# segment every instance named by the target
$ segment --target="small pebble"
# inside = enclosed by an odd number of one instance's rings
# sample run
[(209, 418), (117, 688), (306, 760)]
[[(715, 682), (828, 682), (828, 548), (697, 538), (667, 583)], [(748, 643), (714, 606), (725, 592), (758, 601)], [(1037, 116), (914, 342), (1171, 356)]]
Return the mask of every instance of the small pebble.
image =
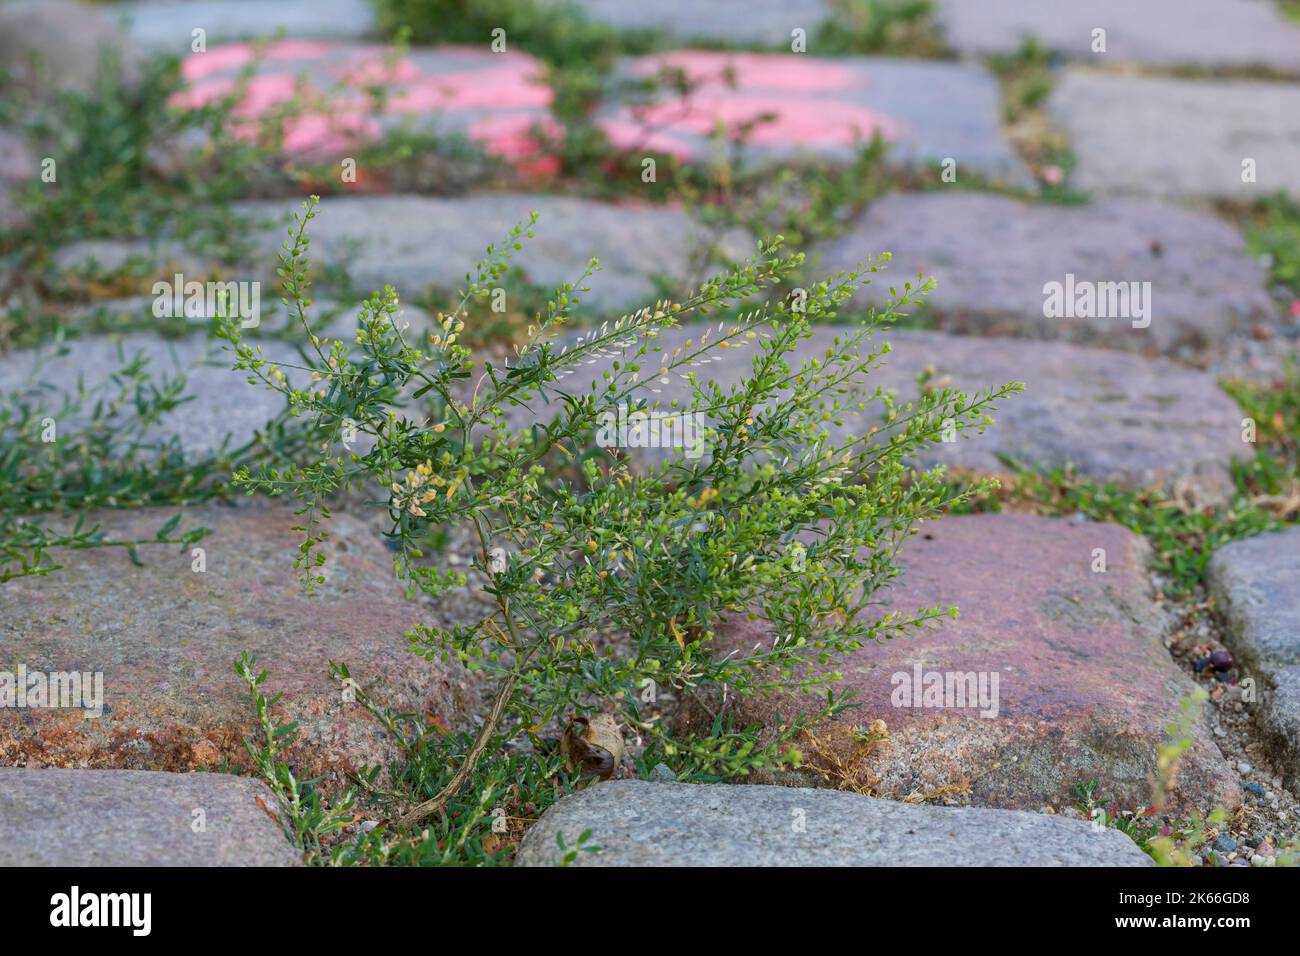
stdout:
[(1237, 848), (1236, 840), (1225, 834), (1216, 838), (1213, 845), (1215, 850), (1224, 853), (1229, 853), (1234, 852)]
[(649, 779), (656, 782), (674, 782), (678, 779), (676, 775), (665, 763), (658, 763), (651, 771), (649, 775)]
[(1208, 659), (1210, 664), (1218, 671), (1227, 671), (1233, 668), (1235, 662), (1232, 654), (1225, 650), (1218, 650), (1211, 653)]
[(1265, 791), (1263, 787), (1256, 783), (1250, 782), (1251, 783), (1246, 783), (1244, 789), (1253, 794), (1260, 797), (1265, 797)]
[(1254, 768), (1250, 763), (1244, 760), (1239, 760), (1237, 765), (1240, 772), (1244, 774), (1250, 774)]

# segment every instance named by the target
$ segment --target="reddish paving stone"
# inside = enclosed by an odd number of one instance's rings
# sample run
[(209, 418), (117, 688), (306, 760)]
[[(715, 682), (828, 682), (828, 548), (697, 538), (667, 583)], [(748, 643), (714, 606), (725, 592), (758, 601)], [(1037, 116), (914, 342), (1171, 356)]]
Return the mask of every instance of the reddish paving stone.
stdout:
[(618, 102), (607, 108), (600, 123), (612, 142), (625, 149), (667, 153), (683, 159), (706, 159), (715, 153), (711, 138), (720, 127), (729, 140), (741, 136), (759, 160), (782, 160), (801, 155), (817, 158), (846, 159), (878, 133), (889, 145), (891, 158), (904, 162), (939, 162), (951, 156), (961, 168), (1019, 183), (1027, 182), (1027, 172), (1000, 131), (998, 83), (990, 73), (975, 65), (862, 57), (835, 59), (780, 53), (740, 53), (684, 50), (632, 59), (622, 67), (628, 77), (651, 78), (666, 74), (683, 74), (696, 88), (681, 99), (664, 90), (649, 103)]
[(180, 774), (148, 771), (0, 768), (0, 837), (6, 848), (4, 866), (289, 866), (301, 864), (301, 856), (287, 840), (277, 820), (278, 804), (270, 789), (260, 780), (215, 773)]
[[(1076, 785), (1097, 779), (1100, 793), (1114, 796), (1126, 808), (1151, 801), (1157, 751), (1192, 684), (1172, 661), (1162, 642), (1166, 621), (1149, 596), (1146, 541), (1119, 526), (1015, 514), (947, 518), (925, 525), (903, 552), (904, 576), (879, 598), (904, 615), (921, 606), (958, 604), (961, 617), (919, 635), (861, 648), (840, 665), (839, 693), (855, 690), (857, 707), (816, 729), (825, 749), (844, 758), (854, 750), (852, 728), (882, 719), (891, 736), (865, 759), (865, 783), (875, 795), (898, 799), (922, 794), (968, 791), (974, 805), (1032, 809), (1074, 804)], [(1201, 721), (1172, 788), (1176, 805), (1204, 810), (1235, 807), (1242, 799), (1235, 777)], [(924, 672), (960, 672), (999, 677), (996, 717), (980, 717), (979, 708), (894, 706), (897, 673), (910, 685), (917, 665)], [(734, 699), (729, 711), (740, 726), (756, 722), (770, 728), (794, 714), (824, 705), (824, 696)], [(771, 641), (766, 624), (736, 616), (720, 630), (714, 653)], [(1097, 547), (1105, 550), (1106, 572), (1096, 574), (1091, 567)], [(801, 747), (815, 764), (814, 747)]]
[[(240, 740), (257, 729), (232, 663), (247, 649), (270, 674), (264, 691), (284, 694), (278, 713), (299, 722), (302, 739), (288, 754), (300, 777), (326, 776), (326, 786), (338, 786), (343, 771), (392, 759), (395, 748), (383, 730), (329, 675), (329, 661), (346, 662), (355, 680), (377, 701), (398, 710), (429, 714), (453, 726), (476, 704), (476, 684), (460, 666), (426, 662), (409, 652), (403, 634), (418, 621), (450, 625), (449, 615), (474, 613), (472, 595), (438, 607), (407, 601), (393, 576), (391, 556), (376, 533), (356, 518), (340, 513), (331, 521), (327, 581), (315, 597), (304, 594), (292, 565), (301, 537), (290, 507), (280, 504), (188, 509), (181, 527), (206, 526), (214, 532), (204, 540), (206, 571), (192, 571), (193, 557), (170, 546), (140, 547), (144, 567), (136, 567), (118, 548), (77, 552), (53, 575), (9, 581), (0, 602), (0, 667), (14, 674), (21, 663), (29, 672), (102, 672), (105, 712), (95, 719), (76, 709), (0, 709), (0, 764), (35, 767), (89, 767), (180, 771), (250, 763)], [(112, 539), (152, 538), (174, 508), (92, 514)]]
[[(289, 154), (339, 162), (350, 150), (400, 125), (464, 135), (490, 153), (536, 172), (552, 172), (554, 161), (538, 155), (540, 149), (531, 131), (537, 124), (554, 129), (548, 110), (553, 94), (541, 79), (542, 67), (536, 59), (519, 52), (492, 53), (489, 49), (451, 46), (402, 52), (384, 46), (341, 41), (292, 39), (268, 43), (257, 60), (252, 44), (219, 45), (186, 57), (181, 71), (190, 86), (172, 99), (175, 106), (199, 107), (233, 93), (242, 70), (257, 61), (244, 98), (235, 108), (237, 135), (256, 136), (260, 119), (300, 96), (309, 98), (311, 106), (285, 123), (284, 148)], [(376, 87), (383, 90), (382, 109), (371, 93)]]
[[(1005, 197), (956, 190), (923, 194), (897, 194), (878, 200), (843, 235), (822, 246), (820, 266), (829, 271), (844, 269), (885, 249), (892, 253), (891, 272), (899, 277), (934, 276), (938, 286), (926, 299), (928, 313), (945, 328), (1068, 340), (1149, 353), (1200, 352), (1249, 335), (1253, 325), (1273, 319), (1277, 312), (1266, 290), (1267, 271), (1248, 253), (1238, 229), (1214, 217), (1147, 200), (1106, 200), (1079, 207), (1033, 205)], [(1046, 317), (1045, 285), (1066, 283), (1071, 275), (1080, 289), (1087, 283), (1150, 283), (1140, 301), (1151, 304), (1148, 315), (1104, 316)], [(876, 283), (862, 291), (861, 301), (880, 305), (888, 296), (888, 283)]]

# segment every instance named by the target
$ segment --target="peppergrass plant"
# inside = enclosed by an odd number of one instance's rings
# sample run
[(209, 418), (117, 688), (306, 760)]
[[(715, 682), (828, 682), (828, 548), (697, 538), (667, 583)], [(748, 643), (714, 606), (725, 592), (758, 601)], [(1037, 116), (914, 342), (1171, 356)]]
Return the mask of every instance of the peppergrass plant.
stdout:
[[(414, 651), (480, 671), (492, 689), (486, 713), (441, 790), (400, 816), (398, 824), (415, 825), (448, 806), (486, 755), (572, 717), (612, 711), (647, 748), (731, 775), (798, 759), (796, 754), (722, 727), (713, 740), (677, 741), (643, 689), (657, 687), (679, 699), (713, 686), (738, 695), (801, 689), (827, 692), (828, 709), (841, 706), (825, 686), (838, 675), (825, 667), (856, 648), (922, 627), (956, 608), (924, 607), (910, 613), (870, 613), (882, 590), (898, 573), (897, 553), (918, 524), (985, 486), (953, 492), (939, 469), (916, 470), (917, 453), (946, 434), (984, 430), (995, 402), (1021, 388), (1015, 382), (970, 395), (951, 388), (934, 389), (905, 405), (867, 381), (890, 347), (874, 337), (931, 287), (909, 284), (888, 305), (814, 355), (805, 346), (815, 324), (825, 322), (885, 263), (883, 258), (832, 276), (786, 301), (763, 297), (802, 264), (777, 237), (677, 301), (659, 301), (566, 341), (564, 325), (598, 263), (557, 291), (510, 360), (478, 362), (464, 335), (472, 303), (488, 295), (536, 224), (536, 215), (487, 252), (458, 301), (418, 336), (400, 320), (399, 300), (390, 286), (361, 305), (354, 342), (325, 340), (310, 325), (308, 224), (317, 213), (313, 196), (289, 231), (279, 269), (289, 302), (311, 343), (304, 365), (274, 366), (231, 318), (218, 331), (251, 381), (280, 392), (322, 441), (320, 456), (296, 466), (239, 470), (234, 481), (248, 492), (297, 497), (304, 539), (298, 561), (308, 588), (320, 582), (330, 500), (347, 487), (367, 491), (387, 515), (397, 574), (410, 588), (435, 598), (468, 579), (459, 572), (438, 570), (420, 543), (436, 531), (465, 524), (478, 545), (473, 567), (496, 608), (481, 620), (447, 629), (420, 624), (408, 636)], [(693, 416), (703, 423), (705, 454), (648, 465), (593, 444), (597, 426), (619, 410)], [(712, 640), (727, 616), (762, 614), (780, 637), (770, 645), (716, 654)], [(713, 383), (704, 372), (712, 359), (748, 362), (749, 374), (732, 388)], [(670, 350), (661, 344), (669, 331), (688, 321), (708, 322), (708, 331)], [(686, 383), (690, 396), (671, 402), (655, 394), (673, 379)], [(574, 375), (593, 363), (607, 369), (587, 384)], [(368, 437), (343, 446), (346, 428)]]

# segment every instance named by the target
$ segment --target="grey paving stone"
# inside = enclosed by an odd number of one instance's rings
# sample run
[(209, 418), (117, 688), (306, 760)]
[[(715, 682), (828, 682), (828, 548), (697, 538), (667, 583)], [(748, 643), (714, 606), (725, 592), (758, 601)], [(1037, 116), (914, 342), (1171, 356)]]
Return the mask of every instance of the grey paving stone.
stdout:
[(1300, 709), (1300, 665), (1272, 669), (1270, 687), (1263, 690), (1261, 704), (1256, 720), (1271, 754), (1284, 773), (1284, 783), (1292, 792), (1300, 793)]
[[(866, 377), (866, 389), (882, 386), (897, 390), (902, 401), (917, 396), (916, 376), (932, 366), (933, 381), (972, 391), (1013, 381), (1026, 382), (1025, 393), (1003, 400), (994, 414), (997, 423), (981, 435), (932, 446), (921, 454), (919, 465), (941, 464), (988, 474), (1006, 474), (1004, 456), (1029, 466), (1052, 468), (1073, 464), (1080, 474), (1099, 481), (1115, 480), (1134, 486), (1181, 483), (1206, 500), (1220, 500), (1230, 489), (1229, 464), (1252, 453), (1241, 439), (1241, 413), (1208, 374), (1160, 360), (1061, 343), (976, 338), (931, 332), (894, 331), (878, 335), (894, 347), (881, 366)], [(700, 379), (731, 387), (749, 374), (754, 348), (713, 349), (711, 363), (699, 370)], [(577, 369), (554, 386), (573, 395), (589, 389), (622, 353)], [(821, 327), (796, 351), (793, 364), (822, 355), (836, 337), (852, 333), (852, 327)], [(707, 326), (697, 325), (667, 331), (657, 345), (669, 351), (689, 338), (697, 341)], [(657, 387), (663, 407), (689, 398), (689, 388), (675, 378)], [(834, 430), (840, 441), (861, 434), (877, 422), (865, 414)], [(514, 412), (519, 423), (552, 417), (540, 396), (531, 408)], [(646, 462), (661, 461), (674, 450), (631, 449)]]
[(788, 45), (791, 41), (791, 31), (801, 27), (811, 41), (819, 24), (832, 15), (832, 6), (825, 0), (712, 0), (708, 4), (691, 0), (665, 0), (652, 4), (629, 3), (624, 0), (577, 0), (591, 19), (602, 21), (621, 29), (655, 29), (681, 40), (709, 39), (717, 41), (758, 45)]
[(952, 157), (959, 167), (1020, 185), (1032, 182), (1028, 172), (1001, 130), (998, 82), (990, 72), (976, 64), (869, 57), (822, 58), (806, 55), (683, 50), (632, 59), (621, 66), (624, 76), (655, 77), (665, 68), (683, 71), (696, 85), (686, 101), (662, 92), (654, 103), (611, 102), (600, 117), (610, 141), (626, 149), (643, 148), (700, 160), (716, 154), (711, 138), (720, 124), (733, 139), (747, 124), (769, 115), (749, 132), (741, 161), (778, 162), (800, 155), (828, 159), (847, 159), (877, 131), (890, 145), (890, 158), (902, 163), (937, 163)]
[(23, 137), (15, 131), (0, 129), (0, 229), (17, 227), (21, 223), (23, 216), (17, 204), (20, 192), (40, 176), (40, 161)]
[[(1146, 200), (1104, 200), (1080, 207), (1026, 204), (1012, 198), (955, 190), (922, 194), (893, 194), (873, 203), (855, 225), (820, 249), (822, 268), (840, 270), (884, 251), (891, 252), (890, 282), (925, 274), (938, 280), (926, 303), (944, 328), (1068, 340), (1144, 352), (1198, 351), (1222, 346), (1229, 338), (1248, 336), (1252, 323), (1269, 320), (1277, 312), (1266, 290), (1267, 272), (1247, 252), (1237, 229), (1211, 216)], [(1065, 283), (1071, 274), (1079, 285), (1108, 282), (1149, 283), (1150, 323), (1129, 307), (1130, 317), (1045, 317), (1046, 284)], [(860, 300), (878, 305), (888, 298), (888, 282), (869, 286)]]
[[(616, 308), (653, 301), (660, 276), (680, 282), (690, 278), (692, 247), (706, 235), (681, 208), (632, 204), (618, 205), (560, 196), (488, 194), (459, 198), (438, 198), (414, 196), (345, 197), (324, 200), (311, 227), (313, 264), (346, 268), (353, 282), (365, 291), (391, 284), (407, 298), (431, 286), (463, 289), (465, 278), (490, 244), (500, 244), (510, 229), (536, 211), (540, 214), (535, 236), (512, 259), (531, 282), (547, 287), (578, 280), (592, 256), (600, 258), (602, 269), (590, 282), (591, 291), (584, 300), (591, 304)], [(244, 203), (238, 208), (259, 217), (282, 217), (299, 207), (297, 203)], [(750, 255), (754, 247), (746, 236), (734, 231), (722, 238), (723, 255), (739, 257)], [(272, 261), (284, 231), (280, 228), (266, 232), (263, 258)]]
[[(185, 376), (188, 400), (166, 413), (149, 435), (151, 442), (177, 437), (185, 454), (196, 457), (212, 455), (224, 445), (232, 450), (250, 441), (286, 407), (284, 399), (267, 388), (247, 383), (247, 373), (233, 370), (233, 358), (221, 342), (207, 337), (211, 316), (200, 306), (182, 318), (154, 319), (152, 297), (104, 301), (71, 309), (68, 324), (93, 319), (110, 330), (115, 321), (138, 329), (142, 321), (159, 323), (159, 334), (143, 331), (94, 334), (59, 344), (50, 343), (0, 356), (0, 393), (9, 392), (56, 417), (60, 430), (84, 427), (95, 401), (82, 401), (80, 411), (58, 416), (64, 399), (75, 398), (80, 382), (104, 399), (118, 394), (110, 380), (126, 362), (143, 355), (153, 384)], [(306, 343), (306, 335), (294, 314), (267, 289), (257, 329), (245, 329), (245, 342), (260, 347), (268, 360), (292, 366), (301, 362), (297, 343)], [(359, 305), (314, 298), (308, 316), (313, 335), (353, 341)], [(433, 329), (432, 318), (421, 309), (404, 305), (398, 321), (420, 330)], [(289, 382), (302, 386), (308, 381), (299, 369), (283, 368)], [(355, 448), (364, 451), (369, 438)]]
[(1300, 665), (1300, 527), (1285, 531), (1260, 535), (1223, 546), (1216, 551), (1209, 564), (1207, 572), (1218, 610), (1223, 616), (1238, 646), (1261, 665), (1283, 666)]
[(51, 260), (52, 271), (75, 283), (84, 278), (93, 278), (133, 272), (140, 275), (140, 290), (142, 294), (152, 288), (156, 272), (169, 278), (177, 271), (195, 278), (206, 277), (216, 271), (217, 264), (205, 256), (189, 251), (180, 242), (160, 237), (148, 239), (93, 239), (77, 240), (54, 251)]
[[(1049, 100), (1049, 112), (1069, 136), (1079, 162), (1072, 184), (1102, 194), (1122, 193), (1172, 197), (1226, 197), (1253, 201), (1280, 190), (1300, 193), (1300, 85), (1229, 80), (1190, 80), (1134, 75), (1108, 75), (1076, 68), (1065, 71)], [(1243, 182), (1243, 160), (1254, 159), (1256, 182)]]
[(363, 38), (375, 35), (377, 29), (373, 5), (367, 0), (182, 0), (178, 2), (131, 2), (115, 4), (113, 10), (123, 18), (127, 31), (136, 44), (152, 52), (181, 55), (190, 52), (193, 29), (206, 30), (206, 43), (211, 44), (272, 37), (280, 29), (292, 38)]
[(85, 94), (93, 91), (97, 84), (101, 59), (106, 56), (116, 59), (122, 68), (121, 81), (131, 85), (138, 77), (139, 51), (101, 6), (63, 0), (19, 0), (0, 5), (0, 66), (24, 91), (48, 102), (57, 93), (71, 91)]
[[(168, 341), (175, 341), (184, 331), (207, 334), (216, 312), (207, 310), (207, 303), (187, 299), (184, 304), (184, 319), (157, 319), (153, 312), (157, 297), (133, 296), (124, 298), (99, 300), (70, 307), (67, 312), (69, 324), (76, 328), (93, 322), (107, 334), (139, 331), (142, 323), (156, 323), (160, 339), (165, 333)], [(285, 338), (293, 342), (306, 342), (306, 333), (292, 308), (282, 301), (282, 290), (264, 287), (260, 307), (260, 321), (254, 334), (260, 341), (263, 337)], [(313, 334), (352, 339), (355, 333), (359, 303), (312, 297), (308, 317)], [(432, 319), (426, 311), (403, 303), (401, 320), (419, 328), (432, 328)], [(155, 349), (161, 354), (167, 351), (160, 342)]]
[(267, 786), (259, 780), (216, 773), (179, 774), (159, 772), (73, 769), (0, 768), (0, 837), (7, 848), (2, 861), (5, 866), (294, 866), (302, 861), (270, 814), (278, 812), (277, 801)]
[[(1091, 0), (1087, 4), (1070, 0), (939, 0), (936, 13), (950, 45), (960, 52), (981, 54), (1015, 52), (1025, 37), (1036, 37), (1050, 48), (1073, 58), (1105, 63), (1130, 61), (1155, 65), (1266, 66), (1300, 72), (1300, 25), (1284, 17), (1274, 0)], [(1106, 29), (1106, 53), (1093, 53), (1093, 29)]]
[(1218, 548), (1207, 567), (1207, 578), (1216, 609), (1223, 619), (1229, 644), (1240, 660), (1243, 676), (1255, 677), (1259, 704), (1254, 715), (1275, 760), (1284, 768), (1287, 786), (1300, 793), (1300, 527), (1264, 534)]
[[(96, 398), (84, 403), (80, 409), (62, 415), (64, 397), (76, 397), (79, 378), (89, 388), (104, 387), (95, 393), (96, 397), (115, 399), (119, 390), (110, 380), (124, 364), (140, 354), (148, 358), (147, 368), (155, 385), (185, 375), (186, 393), (194, 398), (169, 411), (147, 437), (152, 442), (177, 437), (186, 456), (204, 457), (220, 450), (224, 443), (231, 450), (247, 442), (286, 406), (283, 398), (268, 389), (247, 384), (247, 373), (233, 371), (228, 355), (203, 335), (171, 340), (140, 332), (119, 337), (95, 336), (69, 342), (63, 347), (49, 346), (20, 350), (0, 357), (0, 392), (8, 392), (55, 418), (58, 428), (65, 434), (86, 426)], [(261, 342), (268, 357), (277, 362), (296, 362), (297, 350), (285, 341)]]
[(896, 346), (879, 381), (910, 398), (915, 394), (915, 377), (932, 364), (940, 381), (949, 381), (969, 391), (1018, 379), (1026, 384), (1025, 392), (1001, 403), (994, 426), (977, 439), (937, 445), (929, 457), (935, 462), (995, 474), (1005, 472), (1004, 456), (1027, 465), (1052, 468), (1073, 464), (1079, 473), (1100, 482), (1115, 480), (1131, 486), (1183, 484), (1205, 500), (1221, 500), (1231, 490), (1231, 462), (1248, 459), (1254, 450), (1241, 440), (1241, 412), (1219, 388), (1212, 375), (1166, 361), (1065, 344), (947, 336), (940, 333), (894, 332), (884, 336)]
[(847, 792), (753, 785), (696, 785), (628, 780), (599, 783), (564, 798), (545, 813), (524, 838), (515, 863), (522, 866), (558, 865), (564, 855), (557, 845), (557, 835), (571, 848), (586, 829), (592, 832), (587, 844), (600, 852), (578, 852), (572, 866), (708, 866), (713, 867), (842, 866), (1150, 866), (1153, 862), (1129, 839), (1115, 830), (1094, 831), (1086, 822), (1027, 812), (901, 804)]

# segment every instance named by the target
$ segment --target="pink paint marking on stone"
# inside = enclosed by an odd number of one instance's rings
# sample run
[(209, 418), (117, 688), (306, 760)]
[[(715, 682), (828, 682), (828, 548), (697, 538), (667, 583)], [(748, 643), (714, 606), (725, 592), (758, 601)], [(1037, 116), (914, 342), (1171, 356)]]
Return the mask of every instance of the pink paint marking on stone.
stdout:
[(240, 69), (252, 60), (252, 47), (247, 44), (231, 44), (216, 47), (201, 53), (192, 53), (181, 62), (181, 75), (183, 79), (192, 82), (216, 75)]
[(649, 130), (642, 124), (628, 117), (607, 120), (600, 123), (601, 128), (612, 145), (621, 151), (643, 150), (647, 152), (671, 155), (682, 161), (689, 160), (693, 154), (691, 144), (672, 133), (658, 129)]
[(188, 88), (178, 91), (168, 98), (168, 105), (180, 109), (198, 109), (232, 92), (236, 85), (234, 79), (224, 78), (212, 78), (193, 83)]
[[(292, 99), (296, 89), (296, 79), (292, 74), (272, 73), (251, 77), (248, 82), (245, 98), (235, 107), (234, 113), (241, 116), (257, 117), (274, 106)], [(171, 107), (192, 109), (202, 107), (232, 93), (236, 89), (237, 81), (231, 78), (217, 77), (197, 82), (187, 89), (172, 95), (167, 102)]]
[(297, 79), (294, 75), (278, 73), (252, 77), (249, 82), (246, 97), (234, 111), (240, 116), (259, 117), (273, 107), (292, 100), (297, 90)]
[(800, 145), (845, 146), (868, 140), (877, 132), (887, 140), (897, 139), (899, 126), (888, 117), (858, 105), (835, 100), (741, 93), (709, 93), (693, 96), (688, 105), (681, 102), (656, 104), (618, 121), (623, 124), (640, 122), (650, 127), (710, 136), (721, 123), (730, 139), (740, 136), (746, 124), (754, 124), (745, 135), (748, 142), (758, 146), (795, 147)]
[(390, 107), (393, 111), (418, 113), (452, 109), (546, 109), (552, 101), (552, 91), (540, 82), (532, 71), (507, 64), (495, 69), (462, 71), (425, 75), (406, 85), (391, 98)]
[[(386, 114), (443, 114), (492, 154), (507, 159), (523, 171), (544, 175), (556, 172), (559, 161), (545, 155), (532, 130), (540, 122), (553, 137), (563, 133), (545, 111), (552, 101), (552, 90), (542, 82), (539, 62), (524, 54), (495, 55), (468, 48), (448, 48), (438, 52), (447, 55), (392, 58), (390, 47), (333, 42), (283, 41), (263, 48), (256, 74), (247, 81), (247, 95), (234, 111), (240, 120), (234, 132), (243, 139), (257, 135), (254, 120), (300, 93), (328, 97), (328, 110), (319, 110), (285, 121), (284, 147), (288, 153), (328, 152), (354, 145), (358, 140), (380, 136), (383, 129), (367, 91), (377, 86), (386, 88)], [(251, 63), (257, 55), (250, 44), (229, 44), (188, 58), (182, 68), (191, 86), (171, 98), (171, 105), (197, 109), (236, 90), (235, 72)], [(301, 69), (314, 64), (318, 78), (324, 71), (338, 86), (324, 90), (299, 78)]]
[(284, 134), (284, 147), (288, 152), (297, 154), (320, 153), (336, 153), (363, 141), (377, 138), (381, 130), (379, 123), (372, 118), (360, 114), (332, 115), (310, 114), (294, 118), (286, 123)]
[[(182, 78), (191, 81), (243, 68), (255, 58), (254, 45), (246, 43), (222, 44), (201, 53), (192, 53), (181, 62)], [(335, 42), (288, 39), (269, 44), (263, 50), (262, 59), (267, 63), (326, 58), (338, 50), (339, 44)]]
[(640, 58), (632, 67), (634, 73), (645, 76), (655, 75), (665, 68), (681, 70), (691, 82), (705, 86), (728, 85), (726, 78), (729, 72), (736, 88), (744, 90), (770, 90), (785, 93), (824, 93), (849, 90), (862, 85), (860, 72), (839, 63), (784, 54), (734, 53), (703, 51), (677, 51), (661, 55)]
[[(602, 124), (615, 145), (636, 143), (642, 138), (630, 131), (638, 127), (653, 130), (665, 147), (673, 140), (712, 136), (720, 127), (730, 139), (744, 138), (755, 146), (796, 148), (800, 146), (847, 147), (868, 140), (878, 134), (890, 142), (901, 138), (903, 129), (896, 120), (857, 101), (869, 81), (864, 71), (839, 62), (778, 54), (757, 54), (698, 51), (681, 51), (640, 58), (630, 68), (636, 75), (655, 75), (665, 69), (680, 69), (695, 86), (690, 95), (617, 111)], [(690, 151), (697, 154), (702, 146), (693, 142)]]
[(388, 86), (400, 83), (418, 82), (424, 74), (406, 58), (395, 61), (385, 55), (385, 51), (380, 50), (373, 53), (361, 56), (338, 71), (339, 79), (347, 85), (359, 87)]
[[(493, 58), (487, 68), (467, 69), (430, 73), (421, 70), (408, 58), (396, 61), (386, 60), (383, 47), (368, 47), (331, 72), (336, 75), (342, 87), (359, 92), (374, 86), (391, 86), (389, 107), (393, 112), (418, 113), (451, 110), (506, 109), (546, 109), (554, 98), (551, 90), (541, 81), (537, 63), (532, 58), (519, 56), (504, 61)], [(194, 70), (194, 87), (174, 100), (176, 105), (191, 106), (203, 105), (234, 90), (234, 78), (216, 76), (220, 69)], [(295, 76), (292, 72), (275, 70), (253, 77), (250, 90), (254, 98), (245, 108), (258, 112), (263, 102), (272, 105), (283, 100), (283, 90), (293, 88)], [(267, 56), (267, 63), (313, 52), (320, 44), (300, 44), (293, 50), (280, 50), (281, 56)], [(244, 50), (235, 51), (236, 56), (221, 54), (219, 48), (206, 55), (220, 55), (220, 63), (242, 65), (249, 59)]]
[(471, 123), (467, 129), (467, 137), (481, 144), (487, 152), (512, 162), (522, 172), (538, 175), (553, 175), (559, 171), (558, 157), (542, 153), (542, 146), (534, 132), (539, 127), (548, 137), (562, 136), (563, 129), (549, 116), (543, 118), (530, 114), (510, 114), (482, 118)]

